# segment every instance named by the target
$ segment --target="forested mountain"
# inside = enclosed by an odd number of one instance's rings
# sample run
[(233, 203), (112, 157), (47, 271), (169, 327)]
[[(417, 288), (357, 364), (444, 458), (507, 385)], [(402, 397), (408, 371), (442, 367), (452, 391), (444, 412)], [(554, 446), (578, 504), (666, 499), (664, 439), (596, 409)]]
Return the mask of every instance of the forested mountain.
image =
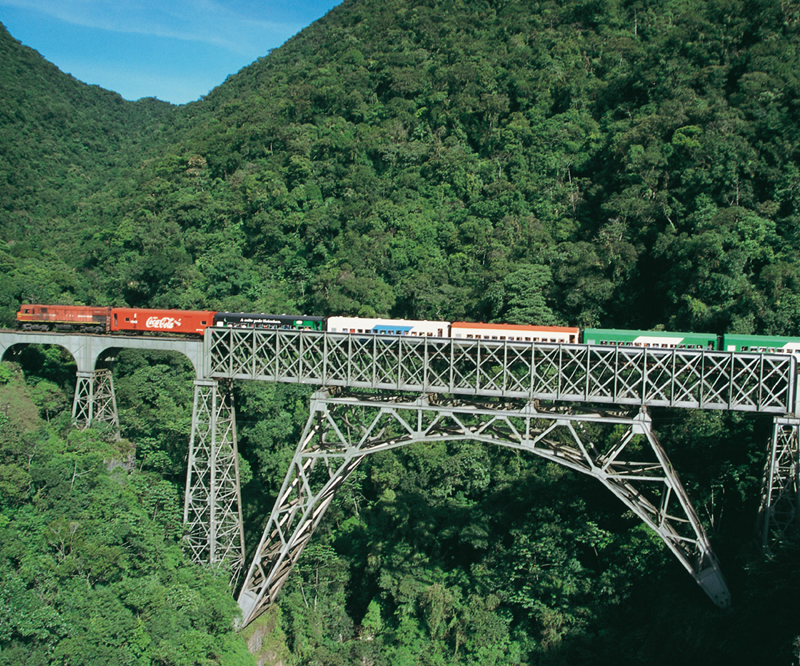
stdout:
[[(195, 103), (178, 108), (149, 99), (135, 103), (74, 81), (0, 30), (0, 236), (0, 324), (10, 325), (23, 301), (573, 324), (749, 333), (798, 334), (800, 310), (800, 6), (795, 2), (716, 0), (619, 1), (347, 0), (329, 14)], [(719, 551), (736, 604), (727, 615), (715, 609), (642, 528), (590, 482), (523, 456), (478, 446), (411, 448), (369, 460), (338, 503), (281, 600), (276, 652), (298, 663), (451, 664), (640, 663), (791, 663), (800, 629), (792, 610), (800, 581), (796, 552), (764, 564), (752, 538), (769, 422), (726, 415), (660, 413), (655, 423)], [(67, 437), (63, 421), (70, 372), (42, 368), (40, 356), (15, 356), (44, 418), (27, 422), (27, 440), (3, 429), (0, 530), (43, 529), (70, 506), (43, 490), (70, 465), (34, 442)], [(122, 355), (116, 370), (126, 436), (136, 445), (143, 471), (180, 488), (191, 401), (185, 369), (174, 361)], [(304, 421), (305, 391), (297, 387), (237, 386), (242, 450), (248, 472), (246, 515), (250, 537), (258, 536)], [(46, 595), (21, 552), (0, 549), (4, 566), (20, 577), (11, 599), (45, 598), (68, 628), (65, 600)], [(0, 648), (33, 646), (49, 660), (68, 633), (21, 628), (0, 633)], [(121, 599), (121, 578), (85, 575), (86, 589)], [(206, 656), (219, 662), (226, 631), (215, 624)], [(177, 664), (166, 649), (140, 657)], [(82, 460), (90, 446), (65, 449)], [(98, 547), (82, 545), (90, 561)]]

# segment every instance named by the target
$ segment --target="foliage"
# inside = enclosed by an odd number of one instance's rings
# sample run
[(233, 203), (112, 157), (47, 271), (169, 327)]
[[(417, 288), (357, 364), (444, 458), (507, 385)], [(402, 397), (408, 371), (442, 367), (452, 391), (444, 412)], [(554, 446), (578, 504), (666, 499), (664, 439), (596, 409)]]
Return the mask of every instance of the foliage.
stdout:
[(179, 490), (176, 485), (151, 473), (126, 473), (120, 466), (109, 472), (105, 463), (116, 451), (95, 431), (57, 433), (51, 422), (21, 417), (42, 395), (31, 387), (14, 367), (4, 366), (11, 378), (4, 388), (0, 400), (16, 399), (12, 420), (0, 425), (0, 571), (4, 583), (0, 589), (0, 664), (39, 663), (90, 664), (252, 664), (244, 644), (232, 633), (236, 606), (225, 579), (188, 562), (179, 545), (181, 534)]
[[(800, 314), (799, 11), (793, 2), (647, 1), (348, 0), (274, 52), (232, 76), (203, 100), (178, 108), (149, 99), (133, 103), (64, 75), (0, 29), (0, 170), (0, 326), (10, 326), (21, 301), (363, 315), (795, 335)], [(367, 459), (335, 501), (284, 592), (271, 634), (271, 653), (319, 664), (790, 663), (799, 632), (790, 604), (799, 569), (790, 551), (763, 565), (751, 541), (769, 423), (721, 414), (660, 413), (655, 423), (729, 573), (735, 608), (721, 615), (635, 520), (586, 480), (518, 454), (469, 443), (412, 447)], [(74, 367), (55, 347), (9, 351), (18, 366), (0, 366), (0, 576), (0, 662), (238, 663), (243, 657), (228, 624), (234, 609), (222, 583), (188, 565), (177, 548), (179, 494), (191, 416), (191, 368), (166, 354), (120, 353), (114, 375), (125, 437), (137, 447), (137, 470), (129, 476), (106, 473), (102, 459), (115, 453), (99, 433), (70, 434), (69, 413)], [(236, 384), (248, 544), (252, 553), (306, 419), (308, 388)]]

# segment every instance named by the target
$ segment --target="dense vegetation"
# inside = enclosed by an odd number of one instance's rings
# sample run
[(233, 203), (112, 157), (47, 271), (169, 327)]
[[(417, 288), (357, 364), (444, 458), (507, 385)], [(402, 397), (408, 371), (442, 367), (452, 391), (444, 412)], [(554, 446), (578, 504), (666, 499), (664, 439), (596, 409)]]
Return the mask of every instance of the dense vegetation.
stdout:
[[(180, 108), (147, 99), (133, 104), (67, 77), (0, 30), (0, 235), (0, 324), (9, 325), (22, 301), (349, 314), (795, 334), (800, 316), (800, 53), (800, 7), (793, 2), (717, 0), (510, 2), (499, 0), (348, 0), (276, 51), (233, 76), (203, 100)], [(658, 543), (593, 483), (526, 456), (473, 444), (405, 449), (370, 459), (339, 498), (270, 619), (271, 658), (289, 663), (439, 664), (794, 663), (800, 650), (795, 605), (800, 579), (796, 547), (764, 563), (752, 538), (769, 421), (721, 414), (659, 413), (655, 424), (712, 538), (734, 596), (734, 610), (718, 612)], [(69, 366), (53, 351), (14, 353), (19, 366), (3, 366), (0, 466), (0, 663), (247, 663), (232, 629), (223, 583), (189, 565), (179, 551), (180, 490), (191, 405), (190, 372), (175, 358), (122, 354), (114, 370), (125, 434), (136, 447), (136, 470), (108, 472), (102, 461), (116, 457), (102, 432), (72, 433), (66, 423), (72, 381)], [(305, 418), (307, 392), (299, 387), (237, 385), (248, 543), (257, 539)]]

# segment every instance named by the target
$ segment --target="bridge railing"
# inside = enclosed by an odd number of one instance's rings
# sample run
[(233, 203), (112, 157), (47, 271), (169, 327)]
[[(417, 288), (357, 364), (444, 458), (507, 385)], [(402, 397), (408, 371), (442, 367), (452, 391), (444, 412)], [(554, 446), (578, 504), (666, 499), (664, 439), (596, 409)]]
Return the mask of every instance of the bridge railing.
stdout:
[(216, 378), (251, 379), (292, 383), (430, 393), (631, 405), (730, 410), (780, 414), (795, 413), (796, 359), (786, 354), (738, 353), (700, 350), (527, 343), (493, 340), (470, 340), (282, 330), (257, 330), (208, 328), (205, 339), (206, 376)]

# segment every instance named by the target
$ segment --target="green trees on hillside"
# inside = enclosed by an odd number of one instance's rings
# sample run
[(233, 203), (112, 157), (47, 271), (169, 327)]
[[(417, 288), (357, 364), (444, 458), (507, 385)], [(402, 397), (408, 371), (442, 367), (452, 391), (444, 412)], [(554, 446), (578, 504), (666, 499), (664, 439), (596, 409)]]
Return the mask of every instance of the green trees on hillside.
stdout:
[[(530, 264), (546, 267), (554, 279), (542, 292), (543, 304), (559, 323), (792, 333), (797, 178), (792, 166), (797, 148), (793, 38), (798, 27), (790, 11), (765, 3), (646, 4), (472, 4), (468, 7), (398, 2), (343, 4), (274, 53), (232, 77), (203, 101), (177, 110), (145, 101), (140, 106), (75, 102), (80, 85), (55, 78), (70, 127), (52, 121), (40, 126), (61, 142), (66, 136), (119, 137), (81, 159), (87, 185), (68, 188), (72, 209), (57, 212), (40, 202), (59, 195), (77, 161), (49, 166), (9, 155), (42, 175), (22, 179), (38, 190), (36, 207), (22, 190), (10, 189), (5, 224), (11, 262), (27, 264), (49, 247), (67, 262), (60, 273), (74, 272), (74, 284), (58, 290), (24, 278), (4, 296), (8, 311), (22, 298), (241, 309), (272, 309), (484, 320), (503, 318), (505, 277)], [(14, 98), (7, 101), (13, 145), (30, 145), (31, 118)], [(6, 40), (6, 51), (21, 71), (33, 71), (35, 59)], [(30, 231), (43, 225), (56, 232), (31, 245)], [(129, 124), (126, 133), (111, 132), (123, 116)], [(10, 163), (11, 183), (20, 183), (20, 170)]]
[[(202, 101), (179, 108), (146, 99), (134, 104), (68, 78), (0, 30), (0, 154), (0, 325), (10, 326), (21, 301), (361, 315), (797, 335), (800, 310), (798, 124), (798, 11), (792, 4), (761, 1), (506, 2), (435, 0), (348, 0), (274, 52), (233, 76)], [(658, 427), (731, 576), (735, 610), (722, 617), (611, 499), (559, 469), (479, 446), (413, 448), (368, 460), (336, 504), (281, 600), (282, 629), (295, 660), (311, 663), (644, 663), (663, 662), (788, 660), (798, 629), (791, 626), (790, 597), (770, 580), (795, 590), (798, 570), (790, 555), (764, 566), (750, 549), (765, 426), (722, 416), (657, 414)], [(223, 661), (230, 634), (219, 618), (232, 610), (220, 584), (189, 567), (176, 548), (176, 501), (188, 433), (191, 394), (185, 367), (173, 358), (120, 354), (116, 378), (125, 433), (136, 446), (138, 473), (108, 475), (101, 462), (108, 446), (101, 434), (70, 434), (64, 419), (71, 392), (61, 360), (52, 355), (28, 364), (27, 403), (13, 403), (25, 426), (2, 427), (0, 562), (4, 578), (0, 640), (7, 662), (34, 654), (43, 661), (96, 645), (99, 660)], [(249, 547), (258, 536), (306, 417), (306, 388), (236, 386)]]
[(57, 384), (32, 374), (25, 380), (17, 365), (0, 365), (0, 574), (0, 664), (40, 663), (85, 664), (252, 664), (244, 644), (233, 633), (232, 619), (236, 608), (225, 577), (189, 564), (178, 543), (182, 532), (180, 486), (151, 471), (127, 471), (119, 464), (131, 453), (129, 442), (108, 442), (99, 431), (74, 431), (64, 410), (63, 391)]

